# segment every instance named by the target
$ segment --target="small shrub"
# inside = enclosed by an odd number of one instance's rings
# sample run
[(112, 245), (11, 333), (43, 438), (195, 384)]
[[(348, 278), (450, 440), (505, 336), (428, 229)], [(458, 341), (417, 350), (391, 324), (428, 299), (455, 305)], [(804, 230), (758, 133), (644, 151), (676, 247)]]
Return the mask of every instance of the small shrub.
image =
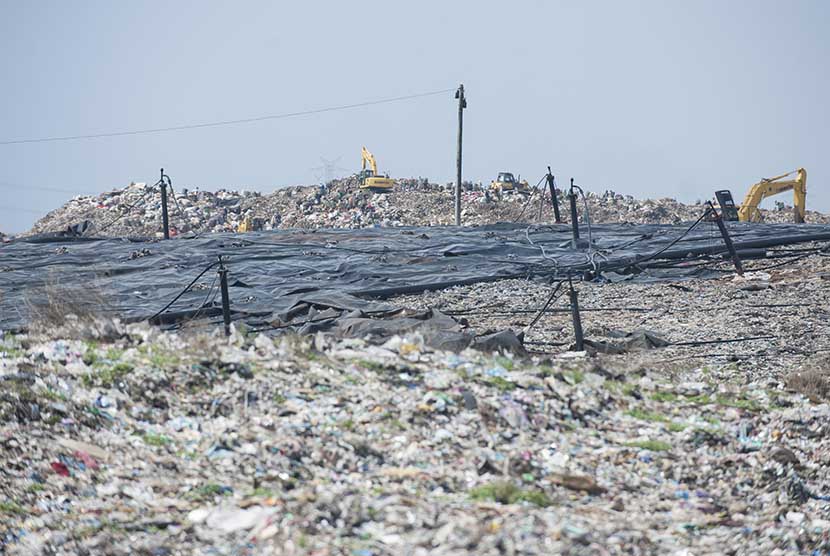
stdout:
[(794, 372), (788, 375), (785, 380), (786, 387), (812, 400), (817, 401), (830, 399), (830, 372), (817, 369), (811, 369), (800, 372)]
[(104, 292), (90, 284), (94, 280), (88, 280), (85, 286), (65, 286), (56, 275), (52, 275), (42, 286), (31, 288), (26, 292), (24, 302), (30, 331), (52, 335), (59, 334), (68, 338), (83, 339), (91, 338), (104, 339), (117, 339), (123, 332), (107, 316), (112, 306)]

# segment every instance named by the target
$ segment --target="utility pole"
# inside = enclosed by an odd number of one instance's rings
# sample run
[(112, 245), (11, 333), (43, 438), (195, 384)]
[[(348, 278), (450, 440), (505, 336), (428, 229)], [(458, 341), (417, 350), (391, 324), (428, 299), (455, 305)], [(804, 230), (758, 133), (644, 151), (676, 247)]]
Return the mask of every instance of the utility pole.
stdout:
[(462, 144), (463, 122), (463, 111), (467, 106), (464, 94), (464, 86), (461, 83), (454, 97), (458, 100), (458, 126), (457, 149), (457, 178), (455, 192), (455, 225), (461, 226), (461, 195), (462, 173)]

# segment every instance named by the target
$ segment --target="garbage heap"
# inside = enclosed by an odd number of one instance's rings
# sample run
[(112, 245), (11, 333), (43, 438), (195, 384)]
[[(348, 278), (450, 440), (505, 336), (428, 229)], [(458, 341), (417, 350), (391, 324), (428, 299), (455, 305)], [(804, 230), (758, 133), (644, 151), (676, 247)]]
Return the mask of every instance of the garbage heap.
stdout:
[[(382, 226), (431, 225), (448, 225), (454, 223), (453, 184), (435, 184), (419, 178), (398, 180), (393, 193), (383, 194), (360, 190), (357, 177), (348, 177), (317, 186), (294, 186), (282, 188), (268, 194), (252, 191), (182, 189), (169, 198), (171, 234), (237, 231), (245, 221), (247, 229), (308, 228), (358, 228)], [(71, 226), (87, 221), (91, 223), (86, 233), (109, 236), (161, 236), (162, 206), (159, 190), (142, 183), (132, 183), (128, 187), (94, 196), (78, 196), (40, 219), (26, 235), (63, 231)], [(696, 219), (706, 207), (701, 201), (688, 205), (669, 198), (639, 200), (629, 195), (606, 191), (602, 193), (589, 192), (578, 201), (581, 222), (587, 221), (585, 206), (592, 222), (674, 224)], [(549, 195), (538, 190), (531, 195), (507, 192), (498, 195), (480, 184), (464, 183), (462, 195), (462, 220), (465, 225), (479, 225), (500, 222), (553, 222), (554, 217)], [(766, 222), (788, 222), (792, 220), (792, 209), (778, 202), (775, 210), (762, 211)], [(829, 223), (830, 216), (808, 210), (807, 222)], [(566, 196), (559, 190), (560, 211), (564, 222), (570, 220)]]
[(358, 340), (296, 339), (234, 334), (228, 339), (206, 335), (160, 334), (142, 324), (123, 328), (115, 323), (107, 336), (94, 339), (0, 336), (0, 466), (4, 472), (0, 497), (0, 552), (7, 554), (148, 554), (374, 555), (717, 554), (727, 546), (736, 554), (825, 554), (830, 547), (828, 511), (830, 439), (830, 406), (791, 392), (744, 384), (734, 365), (706, 365), (684, 380), (647, 366), (633, 373), (572, 354), (532, 361), (472, 351), (457, 354), (428, 348), (417, 336), (394, 337), (380, 347)]

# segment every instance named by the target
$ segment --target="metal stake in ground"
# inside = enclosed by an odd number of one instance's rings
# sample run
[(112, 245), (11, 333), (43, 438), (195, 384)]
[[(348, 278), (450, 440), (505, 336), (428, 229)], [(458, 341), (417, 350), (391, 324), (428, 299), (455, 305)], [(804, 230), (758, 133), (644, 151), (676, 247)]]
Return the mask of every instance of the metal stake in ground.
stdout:
[(160, 184), (161, 188), (162, 210), (163, 229), (164, 239), (170, 239), (167, 197), (167, 187), (165, 181), (164, 170), (162, 167), (160, 171), (161, 175)]
[(455, 190), (455, 225), (461, 226), (461, 195), (462, 173), (462, 145), (463, 123), (463, 111), (467, 105), (464, 93), (464, 86), (461, 83), (454, 97), (458, 100), (458, 125), (457, 148), (457, 178)]
[(577, 292), (574, 288), (571, 280), (569, 276), (569, 293), (571, 308), (575, 339), (575, 351), (584, 351), (584, 338), (578, 302), (578, 296)]
[(714, 207), (710, 200), (708, 203), (710, 213), (714, 216), (715, 220), (734, 265), (736, 269), (737, 274), (742, 276), (744, 272), (743, 271), (742, 264), (732, 242), (732, 241), (722, 217)]
[(220, 264), (218, 272), (220, 280), (220, 284), (222, 303), (223, 318), (225, 335), (230, 337), (230, 326), (231, 322), (230, 303), (227, 278), (228, 270), (225, 266), (221, 256), (219, 259)]
[(571, 219), (573, 234), (573, 246), (575, 250), (578, 247), (579, 237), (578, 217), (576, 198), (574, 187), (574, 179), (570, 178), (570, 190), (568, 195), (570, 204)]
[(555, 219), (555, 223), (559, 224), (561, 223), (561, 219), (557, 195), (556, 192), (554, 176), (552, 175), (550, 166), (548, 166), (548, 172), (546, 177), (550, 192), (554, 213)]

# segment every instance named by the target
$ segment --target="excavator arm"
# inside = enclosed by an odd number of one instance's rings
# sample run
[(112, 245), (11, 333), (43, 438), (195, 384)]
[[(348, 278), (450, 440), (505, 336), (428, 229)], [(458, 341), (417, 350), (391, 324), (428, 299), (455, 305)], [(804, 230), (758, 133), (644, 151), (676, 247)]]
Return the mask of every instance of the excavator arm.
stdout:
[[(771, 178), (767, 178), (752, 186), (746, 196), (738, 212), (739, 220), (745, 222), (760, 221), (759, 204), (766, 198), (792, 189), (794, 193), (794, 222), (803, 224), (806, 208), (806, 169), (800, 168), (796, 171)], [(782, 179), (797, 173), (796, 180), (787, 180)]]
[(362, 169), (366, 171), (366, 166), (368, 163), (374, 177), (377, 175), (377, 167), (375, 159), (371, 152), (368, 151), (365, 146), (362, 149)]

